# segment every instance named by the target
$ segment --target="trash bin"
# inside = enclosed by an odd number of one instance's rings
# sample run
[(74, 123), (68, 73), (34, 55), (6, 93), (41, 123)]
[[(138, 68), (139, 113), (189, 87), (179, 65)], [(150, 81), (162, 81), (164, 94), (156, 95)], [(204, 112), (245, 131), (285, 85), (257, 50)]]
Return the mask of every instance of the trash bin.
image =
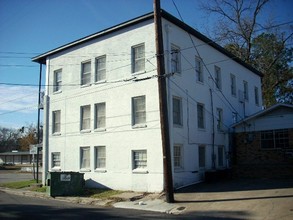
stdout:
[(84, 183), (84, 173), (74, 172), (48, 172), (46, 184), (47, 186), (47, 193), (51, 196), (53, 197), (58, 196), (67, 196), (80, 195), (83, 193)]

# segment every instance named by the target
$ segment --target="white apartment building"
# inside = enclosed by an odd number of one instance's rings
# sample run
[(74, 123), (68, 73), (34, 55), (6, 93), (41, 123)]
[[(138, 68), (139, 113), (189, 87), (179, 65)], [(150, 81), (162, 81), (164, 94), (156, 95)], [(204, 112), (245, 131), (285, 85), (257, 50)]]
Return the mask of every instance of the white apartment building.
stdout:
[[(156, 61), (154, 14), (150, 13), (57, 48), (33, 58), (34, 62), (46, 65), (46, 87), (44, 107), (43, 167), (43, 183), (48, 171), (72, 171), (83, 172), (88, 187), (107, 187), (112, 189), (155, 192), (163, 191), (163, 163)], [(229, 168), (229, 155), (230, 151), (229, 136), (230, 125), (241, 119), (260, 110), (262, 105), (261, 90), (261, 74), (229, 53), (221, 47), (186, 24), (162, 10), (162, 20), (168, 101), (173, 180), (175, 188), (194, 183), (203, 180), (205, 171)]]

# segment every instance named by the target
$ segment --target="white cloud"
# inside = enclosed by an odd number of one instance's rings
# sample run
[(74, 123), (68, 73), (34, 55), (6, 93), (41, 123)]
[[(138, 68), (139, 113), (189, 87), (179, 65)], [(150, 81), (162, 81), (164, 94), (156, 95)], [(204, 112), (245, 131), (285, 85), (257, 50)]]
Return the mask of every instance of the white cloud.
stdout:
[(31, 113), (32, 112), (37, 108), (38, 104), (38, 87), (24, 86), (14, 86), (0, 85), (0, 114), (5, 114), (11, 112)]

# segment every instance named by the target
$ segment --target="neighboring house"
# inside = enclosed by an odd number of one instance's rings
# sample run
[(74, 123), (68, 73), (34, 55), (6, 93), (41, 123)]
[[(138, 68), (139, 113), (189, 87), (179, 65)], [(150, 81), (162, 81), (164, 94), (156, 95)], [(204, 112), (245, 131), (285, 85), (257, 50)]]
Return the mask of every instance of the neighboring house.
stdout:
[(278, 104), (259, 112), (234, 125), (233, 124), (234, 132), (234, 142), (235, 146), (234, 150), (235, 162), (234, 166), (236, 174), (243, 177), (257, 177), (270, 178), (293, 177), (293, 105), (282, 104)]
[[(13, 151), (11, 152), (6, 152), (0, 153), (0, 164), (13, 164), (17, 165), (18, 164), (29, 164), (33, 163), (33, 155), (28, 151)], [(40, 163), (42, 160), (42, 154), (40, 151), (39, 159)], [(36, 160), (36, 154), (35, 156), (35, 162)]]
[[(85, 173), (86, 185), (90, 187), (106, 187), (123, 190), (158, 192), (163, 191), (163, 163), (158, 90), (154, 14), (150, 13), (134, 19), (57, 48), (33, 58), (34, 62), (46, 65), (46, 91), (44, 105), (44, 139), (43, 143), (44, 169), (43, 183), (46, 177), (46, 171), (77, 171)], [(174, 183), (175, 188), (203, 180), (206, 170), (226, 169), (229, 165), (229, 137), (228, 130), (231, 124), (244, 117), (260, 110), (262, 105), (261, 90), (261, 74), (229, 53), (217, 44), (163, 10), (162, 17), (168, 100), (171, 151)]]

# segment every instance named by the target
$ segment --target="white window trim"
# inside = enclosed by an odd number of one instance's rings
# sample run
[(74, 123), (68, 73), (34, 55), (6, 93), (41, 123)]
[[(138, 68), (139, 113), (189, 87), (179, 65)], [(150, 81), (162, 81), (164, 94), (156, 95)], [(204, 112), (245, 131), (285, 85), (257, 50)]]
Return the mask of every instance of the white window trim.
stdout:
[[(79, 149), (79, 156), (80, 166), (79, 164), (80, 168), (80, 171), (83, 172), (90, 172), (91, 170), (91, 148), (88, 146), (81, 146)], [(89, 168), (84, 168), (80, 167), (82, 166), (82, 160), (81, 155), (82, 157), (81, 153), (82, 155), (82, 149), (88, 149), (89, 151)]]
[[(147, 150), (143, 149), (139, 149), (141, 150), (132, 150), (131, 152), (132, 168), (132, 173), (137, 174), (145, 174), (149, 173), (148, 170), (148, 159)], [(140, 151), (145, 151), (147, 156), (147, 162), (146, 162), (147, 164), (145, 168), (135, 168), (135, 163), (134, 156), (135, 152), (139, 152)]]
[[(51, 170), (54, 171), (60, 171), (61, 169), (61, 153), (59, 152), (52, 152), (51, 155)], [(60, 166), (53, 166), (54, 164), (54, 156), (53, 155), (58, 153), (59, 155), (59, 160)]]
[[(106, 102), (99, 102), (101, 103), (96, 103), (94, 106), (94, 131), (98, 132), (105, 131), (106, 131), (106, 125), (107, 127), (106, 120), (106, 107), (107, 109), (106, 104)], [(105, 111), (105, 116), (104, 114), (105, 120), (104, 118), (105, 122), (105, 126), (101, 127), (98, 127), (98, 120), (97, 109), (99, 105), (104, 105)]]
[[(83, 61), (81, 64), (81, 71), (80, 78), (81, 76), (80, 80), (80, 84), (82, 88), (85, 87), (91, 86), (92, 69), (91, 66), (92, 68), (92, 64), (91, 60), (86, 60), (88, 61)], [(83, 83), (84, 74), (83, 69), (83, 65), (88, 64), (86, 63), (90, 63), (90, 72), (85, 74), (89, 74), (90, 76), (89, 82), (84, 84)]]
[[(136, 75), (145, 73), (146, 72), (145, 67), (145, 43), (140, 43), (142, 44), (138, 44), (131, 47), (131, 57), (132, 55), (131, 59), (132, 63), (131, 61), (131, 71), (132, 75)], [(135, 71), (135, 48), (141, 47), (142, 45), (144, 48), (144, 54), (143, 58), (139, 58), (142, 59), (144, 60), (144, 68), (143, 70)]]
[[(53, 71), (53, 94), (63, 93), (62, 92), (62, 69), (58, 69), (58, 70)], [(60, 89), (56, 90), (54, 89), (56, 89), (57, 79), (56, 75), (57, 73), (61, 73), (61, 81), (58, 82), (61, 82)]]
[[(237, 88), (236, 77), (235, 75), (231, 73), (230, 76), (230, 92), (231, 96), (236, 97), (237, 97)], [(234, 88), (233, 86), (234, 84)], [(232, 89), (233, 88), (235, 89)]]
[[(196, 64), (195, 67), (196, 78), (196, 82), (202, 84), (204, 83), (204, 79), (203, 66), (202, 60), (201, 58), (196, 56), (195, 59)], [(197, 68), (197, 62), (199, 62), (199, 74), (198, 72), (196, 66)], [(199, 76), (198, 78), (198, 73), (200, 77), (201, 75), (201, 79), (203, 80), (198, 80)]]
[[(174, 166), (174, 170), (175, 172), (179, 172), (184, 170), (184, 149), (182, 144), (174, 144), (173, 149), (173, 156)], [(180, 149), (180, 166), (176, 167), (175, 166), (175, 147), (179, 147)]]
[[(146, 121), (147, 123), (146, 107), (146, 96), (144, 95), (140, 96), (136, 96), (131, 98), (132, 112), (132, 119), (131, 117), (132, 123), (132, 127), (133, 129), (140, 128), (146, 128), (147, 126)], [(145, 116), (145, 122), (141, 123), (136, 123), (135, 120), (135, 109), (134, 100), (137, 98), (144, 98), (145, 106), (144, 110)]]
[[(172, 108), (173, 107), (172, 111), (173, 110), (172, 112), (173, 116), (173, 126), (178, 127), (183, 127), (183, 106), (182, 99), (181, 97), (173, 96), (172, 100), (173, 104)], [(179, 108), (180, 106), (180, 122), (179, 124), (175, 123), (174, 122), (174, 99), (178, 100), (180, 105)]]
[[(56, 111), (52, 111), (52, 135), (57, 136), (61, 135), (61, 110), (54, 110)], [(59, 123), (60, 130), (59, 131), (55, 131), (56, 129), (55, 125), (56, 123), (56, 118), (55, 113), (56, 113), (59, 112), (59, 120), (60, 118)]]
[(216, 89), (221, 91), (222, 89), (222, 82), (221, 69), (220, 67), (215, 65), (214, 67), (215, 69), (215, 81)]
[[(107, 64), (107, 59), (106, 55), (101, 55), (103, 56), (96, 57), (95, 60), (95, 84), (103, 83), (107, 81), (107, 67), (106, 62)], [(105, 79), (98, 80), (98, 71), (97, 64), (98, 60), (100, 60), (101, 59), (105, 59), (105, 68), (101, 70), (105, 70)]]
[[(198, 130), (205, 131), (206, 129), (206, 125), (205, 110), (205, 105), (202, 103), (197, 103), (197, 126)], [(199, 127), (198, 124), (199, 113), (198, 112), (198, 105), (201, 106), (202, 106), (203, 114), (203, 127)]]
[[(80, 132), (83, 133), (87, 133), (91, 132), (91, 105), (83, 105), (85, 106), (81, 106), (80, 109)], [(89, 128), (85, 128), (84, 130), (83, 125), (83, 108), (85, 107), (89, 107), (89, 120), (90, 120), (89, 124)]]
[[(107, 172), (107, 153), (106, 146), (95, 146), (94, 150), (95, 149), (94, 155), (95, 157), (95, 172), (98, 172), (103, 173)], [(97, 167), (98, 157), (97, 159), (97, 155), (98, 151), (97, 153), (99, 147), (105, 147), (105, 167)]]
[(171, 63), (170, 61), (171, 68), (171, 72), (172, 70), (172, 60), (173, 62), (172, 55), (173, 51), (176, 51), (177, 55), (178, 54), (177, 58), (179, 59), (177, 60), (176, 61), (177, 67), (175, 72), (173, 72), (171, 73), (173, 74), (177, 74), (181, 75), (181, 52), (180, 47), (174, 44), (171, 44)]

